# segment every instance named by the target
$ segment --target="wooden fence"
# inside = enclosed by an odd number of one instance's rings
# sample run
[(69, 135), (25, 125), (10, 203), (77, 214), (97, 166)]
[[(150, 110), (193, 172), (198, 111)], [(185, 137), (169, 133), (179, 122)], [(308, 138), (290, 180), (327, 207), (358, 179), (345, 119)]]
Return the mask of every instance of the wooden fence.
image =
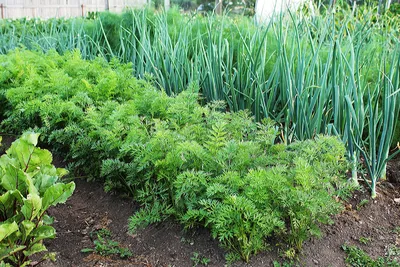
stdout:
[(112, 12), (120, 12), (127, 7), (137, 8), (145, 6), (148, 0), (0, 0), (0, 18), (6, 19), (23, 18), (21, 17), (32, 18), (37, 17), (45, 19), (55, 17), (69, 17), (86, 16), (88, 12), (91, 12), (108, 10)]

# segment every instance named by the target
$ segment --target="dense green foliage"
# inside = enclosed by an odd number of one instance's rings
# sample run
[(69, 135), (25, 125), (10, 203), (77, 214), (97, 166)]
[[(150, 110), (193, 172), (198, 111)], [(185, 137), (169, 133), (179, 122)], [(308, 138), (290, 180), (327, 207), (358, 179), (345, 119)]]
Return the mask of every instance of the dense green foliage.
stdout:
[(106, 59), (132, 63), (132, 74), (136, 77), (147, 79), (170, 95), (177, 94), (193, 84), (198, 84), (204, 103), (224, 100), (229, 111), (250, 110), (258, 122), (267, 117), (282, 125), (283, 138), (285, 143), (313, 138), (319, 134), (335, 134), (341, 137), (347, 148), (347, 157), (353, 164), (353, 181), (357, 182), (357, 166), (362, 155), (365, 159), (370, 179), (371, 195), (376, 196), (376, 181), (385, 176), (386, 164), (390, 150), (398, 142), (399, 128), (400, 95), (397, 90), (400, 86), (400, 44), (398, 36), (399, 20), (388, 13), (379, 15), (376, 7), (363, 6), (354, 10), (348, 5), (337, 5), (332, 13), (329, 8), (316, 16), (311, 16), (304, 10), (287, 17), (280, 17), (266, 25), (256, 26), (251, 19), (243, 17), (182, 15), (175, 8), (166, 13), (155, 13), (151, 10), (129, 11), (122, 14), (101, 13), (91, 19), (50, 20), (46, 21), (34, 20), (0, 21), (0, 46), (2, 54), (19, 46), (46, 51), (53, 49), (62, 54), (76, 48), (84, 58), (93, 59), (99, 55)]
[[(80, 18), (65, 20), (26, 20), (10, 21), (4, 20), (0, 22), (0, 32), (1, 52), (4, 53), (21, 45), (30, 49), (37, 48), (46, 51), (54, 49), (60, 53), (64, 53), (75, 48), (79, 50), (84, 58), (92, 59), (100, 55), (108, 59), (114, 56), (123, 62), (133, 62), (133, 74), (137, 77), (143, 77), (147, 74), (152, 75), (155, 82), (169, 94), (183, 91), (191, 82), (199, 82), (201, 91), (207, 100), (225, 100), (231, 110), (246, 109), (253, 111), (258, 119), (268, 116), (284, 121), (285, 115), (278, 112), (286, 105), (288, 97), (283, 86), (288, 82), (298, 84), (298, 79), (305, 80), (304, 88), (314, 85), (326, 90), (332, 86), (330, 81), (340, 84), (337, 79), (355, 76), (345, 67), (341, 76), (324, 78), (324, 71), (319, 69), (324, 68), (328, 74), (339, 71), (333, 65), (332, 56), (342, 61), (349, 56), (352, 50), (357, 50), (355, 61), (360, 68), (361, 73), (367, 81), (373, 82), (380, 70), (380, 56), (386, 53), (391, 57), (398, 40), (396, 33), (399, 24), (390, 21), (389, 17), (377, 18), (376, 13), (371, 10), (360, 10), (354, 13), (349, 10), (338, 10), (336, 15), (329, 14), (312, 18), (308, 16), (296, 17), (292, 20), (278, 21), (264, 27), (258, 27), (248, 18), (186, 16), (173, 9), (166, 13), (154, 14), (153, 10), (128, 11), (120, 15), (108, 13), (100, 13), (93, 21)], [(282, 76), (290, 73), (293, 77), (285, 83)], [(271, 107), (271, 100), (278, 103)], [(378, 57), (371, 57), (371, 52)], [(315, 74), (315, 78), (308, 77)]]
[(344, 196), (350, 189), (343, 176), (347, 166), (344, 156), (345, 149), (340, 140), (334, 137), (317, 136), (314, 141), (295, 142), (290, 145), (276, 143), (279, 131), (272, 121), (266, 119), (257, 124), (248, 112), (242, 111), (234, 113), (224, 112), (225, 106), (222, 102), (213, 102), (204, 106), (199, 105), (198, 87), (194, 84), (178, 95), (171, 97), (146, 82), (136, 80), (129, 75), (130, 66), (112, 62), (109, 66), (103, 58), (90, 61), (81, 60), (77, 52), (61, 56), (54, 52), (46, 54), (17, 50), (0, 58), (3, 63), (0, 67), (3, 102), (1, 114), (5, 117), (1, 127), (14, 132), (31, 129), (42, 133), (42, 139), (71, 161), (75, 170), (104, 181), (107, 189), (117, 189), (133, 196), (143, 207), (130, 221), (131, 231), (146, 224), (160, 221), (172, 215), (188, 227), (205, 226), (210, 228), (213, 236), (235, 256), (248, 260), (250, 255), (264, 248), (267, 237), (276, 236), (286, 241), (296, 251), (309, 236), (319, 234), (318, 223), (330, 223), (330, 215), (339, 211), (341, 205), (333, 196)]
[[(247, 261), (250, 255), (264, 249), (271, 236), (288, 243), (286, 255), (292, 255), (308, 237), (319, 234), (318, 223), (330, 223), (330, 215), (339, 211), (341, 205), (337, 198), (348, 194), (352, 185), (346, 184), (342, 176), (348, 167), (343, 155), (351, 162), (353, 183), (358, 184), (357, 170), (361, 156), (368, 172), (372, 196), (376, 196), (376, 184), (379, 178), (384, 177), (390, 149), (399, 141), (400, 85), (400, 44), (398, 36), (399, 22), (395, 4), (385, 15), (367, 6), (353, 9), (342, 0), (334, 9), (321, 10), (322, 16), (310, 16), (307, 10), (274, 19), (267, 25), (256, 26), (249, 18), (181, 15), (175, 8), (167, 13), (154, 13), (150, 10), (128, 11), (122, 14), (98, 13), (87, 19), (0, 21), (0, 112), (2, 129), (19, 134), (29, 129), (41, 133), (41, 140), (66, 158), (75, 173), (104, 181), (107, 190), (118, 190), (133, 196), (143, 208), (130, 218), (129, 226), (132, 231), (147, 224), (161, 221), (172, 216), (188, 227), (204, 226), (210, 228), (212, 234), (229, 252), (228, 259), (242, 258)], [(25, 135), (19, 143), (30, 148), (17, 148), (45, 155), (43, 168), (17, 170), (28, 183), (16, 185), (17, 193), (5, 186), (10, 169), (5, 166), (0, 201), (17, 203), (12, 214), (4, 209), (0, 229), (11, 233), (0, 237), (5, 252), (0, 256), (8, 262), (25, 262), (31, 254), (45, 249), (39, 240), (54, 236), (54, 230), (47, 225), (45, 193), (35, 188), (37, 180), (56, 182), (58, 173), (51, 165), (50, 153), (35, 149), (37, 135)], [(106, 251), (118, 248), (101, 237), (96, 241), (96, 250)], [(63, 201), (73, 192), (73, 184), (57, 184), (59, 194), (64, 188)], [(369, 261), (361, 252), (351, 247), (345, 247), (348, 254)], [(10, 163), (22, 159), (9, 151)], [(381, 261), (362, 263), (380, 267)], [(30, 219), (26, 218), (27, 209), (33, 210)], [(319, 134), (331, 134), (340, 137), (325, 137)], [(40, 176), (47, 170), (49, 176)], [(24, 244), (17, 240), (22, 236)]]
[[(75, 186), (73, 182), (66, 184), (59, 181), (59, 178), (66, 174), (66, 170), (62, 169), (56, 169), (52, 164), (52, 156), (50, 152), (36, 147), (39, 134), (31, 133), (26, 133), (19, 139), (15, 141), (7, 151), (0, 159), (0, 266), (26, 266), (31, 263), (30, 258), (34, 254), (46, 251), (43, 240), (55, 237), (55, 229), (51, 226), (53, 219), (45, 213), (50, 206), (54, 206), (60, 203), (64, 203), (73, 193)], [(51, 255), (45, 255), (44, 258), (51, 257)]]

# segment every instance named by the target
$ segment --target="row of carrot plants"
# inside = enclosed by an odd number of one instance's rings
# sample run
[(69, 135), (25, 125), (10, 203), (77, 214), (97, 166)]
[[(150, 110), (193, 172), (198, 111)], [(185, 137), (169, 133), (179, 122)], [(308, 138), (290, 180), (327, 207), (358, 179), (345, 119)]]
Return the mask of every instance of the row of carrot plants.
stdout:
[(247, 262), (251, 255), (263, 250), (273, 237), (281, 242), (285, 254), (292, 257), (310, 236), (320, 236), (319, 223), (331, 223), (331, 216), (341, 210), (340, 198), (348, 196), (354, 187), (346, 181), (345, 173), (348, 166), (343, 143), (336, 137), (317, 136), (314, 140), (300, 141), (288, 145), (281, 141), (279, 128), (273, 120), (266, 119), (259, 123), (246, 111), (231, 113), (225, 111), (225, 104), (219, 101), (201, 105), (197, 85), (193, 84), (178, 95), (170, 96), (154, 87), (147, 81), (131, 78), (132, 66), (97, 58), (93, 61), (82, 60), (79, 52), (71, 52), (61, 55), (54, 51), (45, 54), (23, 50), (16, 50), (0, 57), (1, 113), (3, 131), (18, 133), (29, 130), (41, 133), (40, 143), (65, 157), (74, 176), (82, 176), (103, 181), (107, 190), (114, 190), (131, 195), (143, 207), (128, 221), (131, 232), (150, 223), (156, 223), (172, 216), (187, 227), (209, 227), (212, 234), (228, 252), (227, 259), (231, 261), (241, 258)]

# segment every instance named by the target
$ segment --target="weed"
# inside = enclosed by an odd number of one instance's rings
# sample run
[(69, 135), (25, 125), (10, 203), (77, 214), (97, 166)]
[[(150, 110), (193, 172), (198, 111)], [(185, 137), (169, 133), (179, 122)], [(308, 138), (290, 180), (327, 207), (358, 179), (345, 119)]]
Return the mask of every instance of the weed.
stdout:
[(369, 201), (368, 199), (363, 199), (357, 204), (356, 209), (359, 210), (370, 202)]
[(371, 241), (371, 238), (367, 237), (360, 237), (359, 240), (360, 243), (366, 245)]
[(296, 267), (300, 266), (292, 261), (289, 262), (285, 261), (281, 263), (277, 261), (273, 261), (273, 267)]
[(345, 261), (349, 266), (356, 267), (399, 267), (400, 265), (396, 260), (390, 260), (388, 256), (387, 258), (380, 257), (375, 260), (370, 257), (366, 252), (359, 248), (355, 246), (350, 246), (346, 244), (342, 246), (343, 250), (346, 252), (347, 256), (345, 260)]
[(93, 242), (95, 247), (93, 248), (85, 248), (80, 251), (84, 253), (92, 252), (97, 253), (103, 256), (116, 255), (121, 258), (125, 258), (130, 257), (134, 254), (127, 248), (121, 247), (119, 243), (111, 239), (113, 234), (107, 229), (103, 228), (91, 233), (90, 232), (90, 236), (93, 240), (94, 238)]
[(290, 248), (286, 250), (283, 253), (283, 257), (289, 259), (289, 260), (293, 260), (296, 256), (296, 250), (294, 248)]
[(400, 255), (400, 248), (395, 245), (390, 245), (388, 248), (387, 253), (386, 253), (388, 257), (399, 257)]
[(210, 259), (206, 257), (201, 255), (201, 254), (197, 252), (193, 252), (192, 255), (191, 259), (193, 264), (192, 266), (196, 266), (201, 265), (207, 266), (210, 262)]
[(194, 240), (190, 238), (181, 237), (181, 240), (180, 241), (184, 244), (194, 245)]

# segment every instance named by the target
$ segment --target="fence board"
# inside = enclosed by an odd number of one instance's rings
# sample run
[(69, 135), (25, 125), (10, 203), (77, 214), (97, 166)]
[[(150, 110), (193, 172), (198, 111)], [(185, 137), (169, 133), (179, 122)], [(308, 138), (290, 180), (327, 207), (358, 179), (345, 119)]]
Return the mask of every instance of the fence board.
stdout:
[[(0, 0), (0, 12), (1, 18), (8, 19), (23, 18), (21, 17), (32, 18), (37, 17), (45, 19), (56, 17), (69, 17), (86, 16), (89, 12), (102, 11), (106, 10), (106, 0)], [(120, 12), (125, 8), (130, 7), (137, 8), (145, 6), (148, 0), (108, 0), (109, 6), (109, 10), (112, 12)]]

